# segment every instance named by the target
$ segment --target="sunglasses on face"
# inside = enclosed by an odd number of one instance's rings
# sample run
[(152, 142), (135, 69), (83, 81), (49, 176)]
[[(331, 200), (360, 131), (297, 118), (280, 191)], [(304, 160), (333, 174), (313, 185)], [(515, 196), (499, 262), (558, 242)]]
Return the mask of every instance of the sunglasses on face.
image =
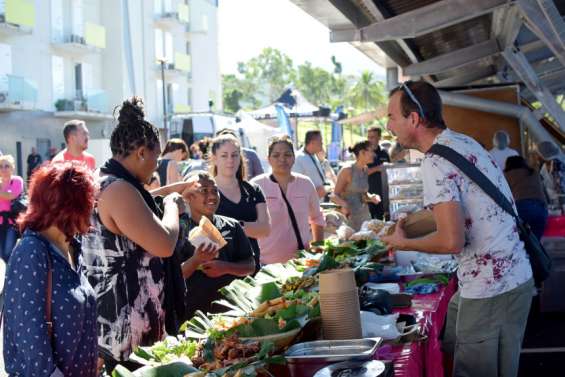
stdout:
[(424, 114), (423, 107), (414, 94), (408, 86), (408, 84), (412, 81), (408, 81), (401, 84), (400, 89), (404, 91), (408, 96), (413, 103), (417, 105), (419, 114), (422, 119), (425, 120), (426, 118)]

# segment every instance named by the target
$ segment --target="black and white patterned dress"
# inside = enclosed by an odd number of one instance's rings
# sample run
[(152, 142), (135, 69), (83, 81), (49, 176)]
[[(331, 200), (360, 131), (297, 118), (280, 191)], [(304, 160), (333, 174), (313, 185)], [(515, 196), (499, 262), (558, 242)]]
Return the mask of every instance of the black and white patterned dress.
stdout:
[[(96, 207), (91, 220), (93, 230), (82, 239), (83, 250), (80, 262), (81, 267), (95, 291), (97, 299), (98, 344), (101, 352), (119, 361), (127, 360), (132, 351), (138, 346), (151, 345), (164, 337), (165, 314), (163, 309), (164, 297), (164, 273), (162, 259), (151, 255), (138, 245), (124, 236), (114, 234), (102, 224)], [(112, 183), (120, 179), (110, 175), (99, 178), (100, 194)]]

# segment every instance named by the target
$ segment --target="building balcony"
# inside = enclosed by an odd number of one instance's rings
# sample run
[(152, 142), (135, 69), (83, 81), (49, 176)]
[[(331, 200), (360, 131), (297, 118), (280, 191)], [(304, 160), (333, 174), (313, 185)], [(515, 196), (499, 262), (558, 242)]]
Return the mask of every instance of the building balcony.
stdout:
[(113, 117), (109, 109), (107, 96), (105, 92), (92, 90), (85, 96), (78, 95), (73, 99), (60, 99), (55, 102), (55, 111), (54, 116), (61, 118), (89, 120), (111, 120)]
[(26, 35), (31, 34), (35, 25), (35, 6), (32, 2), (21, 0), (5, 0), (0, 6), (0, 36), (5, 36), (5, 37)]
[(73, 56), (80, 56), (95, 53), (100, 53), (106, 48), (106, 31), (103, 26), (92, 23), (85, 23), (84, 36), (73, 34), (55, 37), (52, 43), (52, 47), (59, 52), (62, 53)]
[(160, 13), (155, 16), (155, 24), (159, 27), (164, 29), (168, 29), (175, 28), (180, 26), (182, 27), (190, 22), (190, 13), (188, 5), (180, 3), (176, 10), (164, 11)]
[[(165, 72), (165, 80), (174, 80), (183, 78), (187, 78), (191, 77), (191, 56), (187, 54), (176, 52), (174, 55), (174, 62), (166, 62), (164, 68)], [(160, 76), (162, 67), (160, 62), (158, 62), (157, 67), (157, 71)]]
[(9, 75), (2, 75), (0, 78), (0, 112), (31, 110), (35, 109), (38, 95), (37, 85), (32, 81), (19, 76)]

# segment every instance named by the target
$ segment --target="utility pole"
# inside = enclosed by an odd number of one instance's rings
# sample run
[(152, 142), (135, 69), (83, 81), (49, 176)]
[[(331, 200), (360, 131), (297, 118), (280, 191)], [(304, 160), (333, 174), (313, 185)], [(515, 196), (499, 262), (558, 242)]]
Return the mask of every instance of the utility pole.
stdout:
[(162, 90), (163, 110), (163, 115), (164, 137), (165, 144), (168, 140), (168, 135), (167, 112), (166, 90), (165, 75), (165, 66), (166, 62), (165, 58), (164, 58), (159, 59), (159, 60), (161, 67)]

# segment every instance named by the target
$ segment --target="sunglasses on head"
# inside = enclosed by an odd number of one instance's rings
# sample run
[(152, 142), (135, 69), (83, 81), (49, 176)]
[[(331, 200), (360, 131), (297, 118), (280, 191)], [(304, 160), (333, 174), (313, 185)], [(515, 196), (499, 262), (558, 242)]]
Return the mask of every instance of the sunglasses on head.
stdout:
[(426, 118), (424, 114), (423, 107), (409, 87), (408, 84), (409, 84), (413, 81), (407, 81), (403, 83), (402, 83), (400, 87), (400, 89), (404, 91), (408, 96), (413, 103), (417, 105), (419, 114), (422, 119), (425, 120)]

